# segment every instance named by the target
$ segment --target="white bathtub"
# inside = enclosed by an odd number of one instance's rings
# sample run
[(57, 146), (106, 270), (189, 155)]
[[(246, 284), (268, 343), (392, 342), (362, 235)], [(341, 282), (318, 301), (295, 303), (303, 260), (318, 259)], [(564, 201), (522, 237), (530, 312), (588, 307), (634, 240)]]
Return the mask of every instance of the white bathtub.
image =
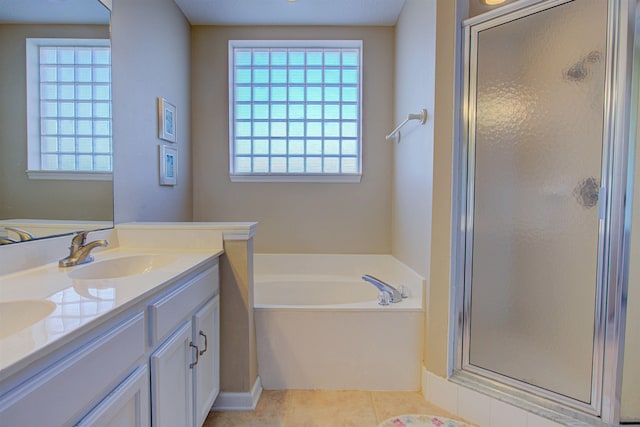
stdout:
[[(326, 255), (254, 254), (254, 301), (259, 373), (264, 389), (347, 389), (370, 390), (419, 390), (424, 331), (424, 279), (391, 256), (383, 255)], [(410, 297), (398, 303), (380, 307), (377, 302), (378, 289), (360, 279), (363, 274), (370, 274), (394, 286), (405, 285), (409, 288)]]

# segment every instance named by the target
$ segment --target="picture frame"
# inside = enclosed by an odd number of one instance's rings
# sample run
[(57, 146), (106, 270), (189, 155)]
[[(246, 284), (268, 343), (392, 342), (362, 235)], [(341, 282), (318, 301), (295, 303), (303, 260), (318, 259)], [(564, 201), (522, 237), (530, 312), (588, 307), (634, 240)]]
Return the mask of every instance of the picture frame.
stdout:
[(176, 142), (177, 120), (177, 107), (163, 98), (158, 98), (158, 111), (159, 115), (158, 120), (158, 126), (159, 138), (174, 143)]
[(178, 153), (177, 149), (163, 144), (159, 146), (159, 159), (160, 181), (160, 186), (173, 186), (177, 185), (178, 163)]

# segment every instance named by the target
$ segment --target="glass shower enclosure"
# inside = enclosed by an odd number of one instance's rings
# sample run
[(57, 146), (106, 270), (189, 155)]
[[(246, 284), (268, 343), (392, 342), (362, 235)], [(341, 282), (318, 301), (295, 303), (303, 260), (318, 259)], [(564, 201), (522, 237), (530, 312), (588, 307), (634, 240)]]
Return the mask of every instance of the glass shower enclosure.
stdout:
[[(508, 11), (474, 18), (465, 23), (465, 50), (464, 109), (465, 135), (460, 164), (464, 173), (459, 210), (463, 224), (457, 258), (458, 267), (460, 326), (458, 341), (458, 369), (534, 396), (537, 402), (548, 401), (592, 416), (633, 421), (640, 416), (624, 411), (631, 407), (640, 408), (639, 378), (621, 385), (622, 347), (613, 342), (625, 335), (621, 332), (609, 333), (611, 319), (622, 325), (626, 311), (611, 305), (618, 296), (610, 279), (618, 274), (615, 266), (629, 254), (615, 251), (622, 240), (625, 208), (624, 185), (617, 177), (628, 169), (622, 153), (633, 147), (618, 131), (626, 105), (616, 90), (632, 88), (620, 66), (618, 31), (627, 29), (615, 20), (629, 10), (618, 0), (552, 0), (522, 2), (504, 8)], [(638, 337), (638, 306), (632, 311), (632, 298), (638, 302), (640, 291), (629, 286), (628, 296), (627, 337)], [(632, 377), (631, 359), (640, 360), (640, 355), (628, 345), (625, 370)], [(622, 404), (611, 414), (611, 394), (622, 394)], [(640, 266), (628, 272), (632, 279), (640, 284)], [(637, 244), (632, 244), (632, 256), (640, 257), (640, 236)], [(638, 236), (640, 232), (640, 208), (636, 208)]]

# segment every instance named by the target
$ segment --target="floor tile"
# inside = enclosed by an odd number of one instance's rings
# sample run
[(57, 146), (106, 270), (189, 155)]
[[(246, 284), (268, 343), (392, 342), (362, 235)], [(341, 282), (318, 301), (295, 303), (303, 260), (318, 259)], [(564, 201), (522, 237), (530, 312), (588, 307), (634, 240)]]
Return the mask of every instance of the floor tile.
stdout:
[(379, 423), (391, 417), (406, 414), (426, 414), (454, 418), (452, 415), (430, 403), (425, 400), (421, 393), (417, 392), (372, 392), (372, 398), (378, 422)]
[(348, 427), (376, 427), (377, 421), (370, 392), (362, 391), (326, 391), (292, 390), (289, 396), (289, 402), (290, 406), (286, 418), (286, 426), (317, 427), (333, 426)]

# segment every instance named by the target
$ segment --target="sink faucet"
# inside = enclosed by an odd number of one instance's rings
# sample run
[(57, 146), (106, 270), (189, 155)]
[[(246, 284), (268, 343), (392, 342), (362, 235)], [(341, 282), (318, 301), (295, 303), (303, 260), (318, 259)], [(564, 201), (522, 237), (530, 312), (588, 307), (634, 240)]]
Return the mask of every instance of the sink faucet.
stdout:
[(363, 275), (362, 279), (372, 284), (380, 290), (380, 292), (385, 292), (389, 294), (391, 298), (390, 297), (390, 302), (395, 303), (400, 302), (403, 297), (401, 292), (389, 284), (377, 278), (370, 275)]
[(86, 238), (89, 231), (82, 231), (73, 237), (71, 245), (69, 248), (70, 252), (69, 256), (59, 261), (59, 267), (67, 267), (79, 265), (93, 261), (93, 256), (90, 255), (91, 250), (97, 247), (104, 247), (108, 246), (108, 241), (104, 240), (96, 240), (86, 244)]
[(26, 241), (34, 239), (35, 237), (34, 235), (28, 232), (18, 228), (12, 227), (8, 227), (4, 226), (5, 230), (14, 232), (15, 233), (19, 236), (20, 241)]

